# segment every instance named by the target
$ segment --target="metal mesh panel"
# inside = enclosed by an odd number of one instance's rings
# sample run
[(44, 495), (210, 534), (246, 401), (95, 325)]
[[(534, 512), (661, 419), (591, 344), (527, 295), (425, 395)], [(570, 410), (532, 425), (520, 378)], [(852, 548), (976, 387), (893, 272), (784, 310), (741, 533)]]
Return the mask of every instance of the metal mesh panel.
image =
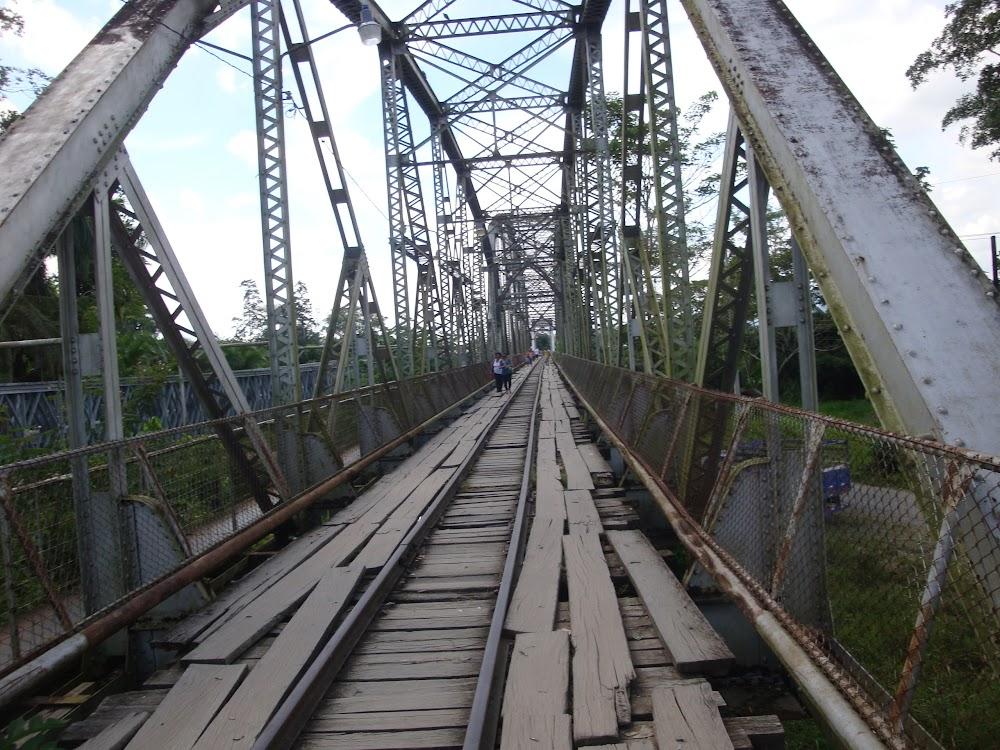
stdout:
[(1000, 703), (1000, 459), (839, 421), (758, 400), (742, 399), (562, 355), (557, 364), (582, 397), (681, 511), (699, 525), (702, 538), (722, 555), (756, 595), (855, 702), (891, 746), (993, 747), (992, 723), (984, 720)]
[(246, 415), (142, 435), (122, 441), (0, 466), (0, 553), (3, 565), (3, 605), (0, 609), (0, 673), (5, 673), (100, 613), (120, 604), (143, 586), (166, 575), (253, 524), (280, 505), (281, 491), (268, 480), (267, 462), (278, 454), (278, 440), (293, 440), (297, 466), (281, 467), (285, 475), (301, 473), (300, 481), (291, 486), (311, 487), (389, 444), (492, 381), (490, 365), (476, 365)]

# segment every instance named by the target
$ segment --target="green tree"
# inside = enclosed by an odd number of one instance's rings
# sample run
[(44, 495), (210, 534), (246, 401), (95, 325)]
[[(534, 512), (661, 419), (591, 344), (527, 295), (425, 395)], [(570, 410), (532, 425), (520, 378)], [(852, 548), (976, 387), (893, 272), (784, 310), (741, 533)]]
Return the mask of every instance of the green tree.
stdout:
[(237, 324), (234, 340), (242, 342), (264, 341), (267, 329), (267, 314), (255, 280), (247, 279), (239, 284), (244, 291), (243, 298), (243, 311), (241, 316), (233, 318), (233, 322)]
[(540, 350), (546, 350), (551, 348), (551, 340), (549, 334), (545, 333), (537, 333), (535, 339), (535, 345)]
[(920, 54), (905, 73), (914, 88), (926, 81), (929, 74), (937, 70), (952, 69), (963, 82), (976, 77), (976, 90), (961, 96), (945, 114), (941, 124), (943, 129), (957, 122), (971, 121), (960, 128), (959, 141), (974, 148), (993, 147), (991, 158), (1000, 161), (1000, 63), (994, 61), (1000, 53), (1000, 0), (960, 0), (945, 6), (946, 23), (942, 32), (932, 43), (930, 48)]
[[(38, 96), (51, 79), (37, 68), (26, 69), (5, 64), (0, 60), (0, 98), (7, 98), (10, 94), (29, 93)], [(11, 33), (18, 36), (22, 35), (24, 30), (24, 18), (9, 5), (2, 5), (0, 9), (0, 36)], [(17, 110), (9, 107), (0, 109), (0, 135), (4, 134), (8, 128), (20, 115)]]

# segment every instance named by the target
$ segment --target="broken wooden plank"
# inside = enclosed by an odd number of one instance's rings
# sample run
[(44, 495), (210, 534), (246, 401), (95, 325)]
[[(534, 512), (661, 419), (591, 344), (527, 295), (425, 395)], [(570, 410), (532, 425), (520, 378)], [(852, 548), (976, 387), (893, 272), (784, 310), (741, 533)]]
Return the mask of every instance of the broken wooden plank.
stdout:
[(688, 750), (733, 750), (733, 746), (707, 683), (656, 688), (653, 693), (653, 713), (657, 745), (662, 749), (681, 746)]
[(554, 750), (572, 750), (573, 744), (569, 715), (542, 716), (532, 715), (503, 717), (500, 750), (538, 750), (542, 748)]
[(146, 712), (134, 712), (124, 717), (104, 730), (96, 736), (78, 747), (77, 750), (123, 750), (150, 715)]
[(581, 745), (616, 740), (619, 724), (630, 721), (628, 706), (628, 686), (635, 675), (613, 585), (605, 563), (598, 535), (593, 534), (573, 534), (562, 538), (569, 594), (569, 604), (574, 652), (572, 665), (573, 677), (573, 739)]
[(218, 630), (182, 659), (186, 663), (231, 663), (293, 608), (305, 600), (316, 585), (333, 567), (356, 552), (376, 531), (378, 525), (358, 521), (336, 537), (334, 541), (291, 572), (278, 584), (270, 588), (265, 594), (242, 610), (238, 616)]
[(533, 715), (543, 716), (567, 714), (569, 695), (569, 636), (564, 630), (538, 633), (522, 633), (516, 637), (511, 655), (502, 707), (502, 715), (511, 717)]
[(558, 599), (558, 592), (562, 561), (562, 539), (563, 524), (561, 519), (549, 518), (535, 518), (526, 547), (522, 568), (509, 606), (504, 628), (510, 634), (550, 631), (554, 628)]
[(569, 533), (591, 533), (600, 534), (604, 532), (600, 516), (589, 490), (567, 490), (563, 492)]
[(246, 665), (230, 665), (226, 666), (194, 664), (190, 665), (128, 746), (129, 750), (140, 750), (144, 748), (173, 748), (177, 750), (187, 750), (192, 747), (243, 678), (247, 671)]
[(571, 490), (578, 489), (594, 490), (594, 484), (589, 471), (574, 441), (571, 433), (567, 430), (557, 432), (556, 437), (557, 448), (566, 474), (566, 488)]
[(271, 715), (334, 627), (338, 615), (346, 608), (363, 575), (363, 566), (332, 569), (320, 582), (304, 604), (282, 631), (272, 646), (218, 714), (195, 745), (196, 750), (220, 750), (224, 748), (250, 748)]
[(733, 654), (712, 627), (642, 532), (636, 530), (608, 531), (607, 538), (619, 556), (634, 587), (647, 609), (655, 627), (678, 669), (683, 672), (694, 672), (717, 675), (726, 673), (734, 660)]

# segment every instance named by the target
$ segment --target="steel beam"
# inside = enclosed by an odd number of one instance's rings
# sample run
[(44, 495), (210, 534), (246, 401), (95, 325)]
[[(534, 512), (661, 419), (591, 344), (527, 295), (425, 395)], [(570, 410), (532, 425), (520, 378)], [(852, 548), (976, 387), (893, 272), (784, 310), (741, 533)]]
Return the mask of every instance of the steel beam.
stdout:
[(1000, 454), (1000, 398), (1000, 349), (982, 344), (1000, 330), (1000, 314), (994, 289), (892, 147), (780, 0), (681, 0), (725, 88), (763, 170), (782, 205), (884, 426), (995, 455)]
[(216, 0), (135, 0), (125, 5), (29, 108), (0, 141), (0, 248), (0, 316), (1, 320), (43, 260), (44, 254), (89, 195), (93, 180), (112, 157), (188, 46), (198, 37), (203, 22), (217, 4)]

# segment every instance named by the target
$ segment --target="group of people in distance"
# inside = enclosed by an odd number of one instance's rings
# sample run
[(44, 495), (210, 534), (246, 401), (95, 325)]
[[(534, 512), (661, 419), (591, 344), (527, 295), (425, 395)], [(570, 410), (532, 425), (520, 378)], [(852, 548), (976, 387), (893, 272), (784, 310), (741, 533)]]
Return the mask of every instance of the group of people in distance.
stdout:
[[(497, 395), (510, 391), (513, 371), (512, 366), (512, 361), (510, 355), (496, 351), (492, 365), (492, 369), (495, 381)], [(538, 350), (528, 350), (525, 355), (527, 361), (532, 362), (542, 355)]]

